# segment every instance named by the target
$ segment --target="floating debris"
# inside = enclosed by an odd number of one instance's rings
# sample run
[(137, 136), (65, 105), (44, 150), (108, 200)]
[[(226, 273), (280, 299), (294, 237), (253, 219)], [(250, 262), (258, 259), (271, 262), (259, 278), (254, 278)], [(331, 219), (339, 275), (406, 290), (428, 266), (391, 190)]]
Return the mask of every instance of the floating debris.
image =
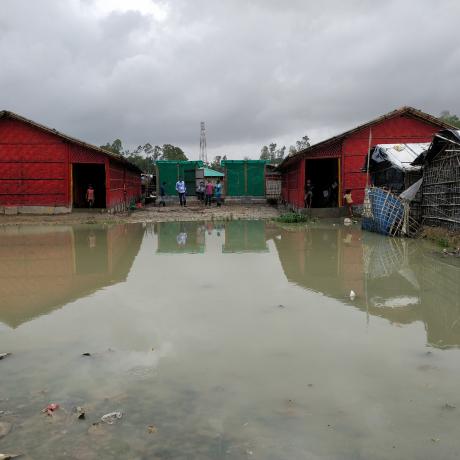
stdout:
[(117, 411), (109, 413), (108, 413), (101, 417), (101, 421), (108, 424), (114, 424), (117, 420), (122, 418), (123, 414), (121, 411)]
[(356, 297), (356, 293), (352, 290), (351, 289), (349, 296), (351, 298), (349, 299), (353, 301)]
[(158, 431), (156, 426), (154, 425), (149, 425), (147, 428), (148, 433), (151, 434), (156, 433)]
[(456, 406), (448, 403), (447, 402), (443, 405), (443, 409), (450, 410), (456, 409)]
[(0, 353), (0, 360), (1, 360), (11, 355), (12, 354), (8, 352), (6, 353)]
[(60, 405), (56, 403), (51, 403), (47, 405), (48, 406), (41, 411), (49, 416), (52, 416), (55, 411), (59, 409)]
[(12, 426), (10, 423), (6, 422), (0, 422), (0, 439), (6, 436), (10, 431)]
[(88, 357), (91, 356), (91, 353), (87, 352), (83, 353), (82, 352), (82, 356)]
[(0, 460), (9, 460), (20, 457), (23, 454), (10, 454), (0, 453)]

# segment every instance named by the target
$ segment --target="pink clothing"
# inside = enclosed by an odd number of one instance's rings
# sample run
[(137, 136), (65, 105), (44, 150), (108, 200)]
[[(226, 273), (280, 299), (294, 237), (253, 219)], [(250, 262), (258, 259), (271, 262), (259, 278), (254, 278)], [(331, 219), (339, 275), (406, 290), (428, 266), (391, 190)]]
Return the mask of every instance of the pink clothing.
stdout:
[(213, 189), (214, 187), (212, 183), (207, 183), (206, 186), (206, 195), (212, 195), (213, 193)]
[(89, 188), (87, 191), (87, 200), (90, 201), (94, 201), (94, 189)]

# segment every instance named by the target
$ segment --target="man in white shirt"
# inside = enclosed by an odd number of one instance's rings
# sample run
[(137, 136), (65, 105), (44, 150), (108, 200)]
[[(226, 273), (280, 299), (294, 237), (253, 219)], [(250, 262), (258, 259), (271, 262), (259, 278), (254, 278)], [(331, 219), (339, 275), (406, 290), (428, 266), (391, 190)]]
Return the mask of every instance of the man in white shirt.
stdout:
[(186, 206), (186, 186), (184, 181), (181, 177), (176, 183), (176, 190), (178, 193), (179, 194), (180, 206)]

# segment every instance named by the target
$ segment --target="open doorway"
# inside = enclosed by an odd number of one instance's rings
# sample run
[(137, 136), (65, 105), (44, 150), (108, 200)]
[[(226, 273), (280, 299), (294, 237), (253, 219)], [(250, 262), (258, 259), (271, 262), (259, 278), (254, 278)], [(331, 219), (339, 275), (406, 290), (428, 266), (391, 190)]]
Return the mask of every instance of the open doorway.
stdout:
[(339, 201), (339, 175), (338, 158), (330, 158), (326, 159), (310, 159), (306, 161), (306, 180), (311, 180), (312, 192), (312, 208), (317, 208), (338, 207)]
[(86, 192), (89, 184), (93, 185), (95, 197), (94, 208), (106, 208), (105, 168), (105, 164), (99, 164), (77, 163), (72, 165), (72, 175), (73, 191), (72, 189), (73, 205), (74, 208), (84, 208), (88, 207), (86, 200)]

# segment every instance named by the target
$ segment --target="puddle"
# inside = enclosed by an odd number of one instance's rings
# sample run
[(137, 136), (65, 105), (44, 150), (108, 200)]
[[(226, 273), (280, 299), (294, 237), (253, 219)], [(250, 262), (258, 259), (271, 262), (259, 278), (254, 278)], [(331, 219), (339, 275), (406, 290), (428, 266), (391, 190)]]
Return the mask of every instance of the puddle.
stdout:
[[(13, 353), (0, 362), (0, 421), (11, 429), (0, 441), (0, 452), (22, 452), (25, 458), (132, 459), (247, 459), (324, 458), (328, 459), (453, 458), (460, 454), (457, 439), (460, 366), (460, 266), (437, 255), (432, 246), (420, 241), (392, 239), (362, 232), (355, 226), (317, 224), (309, 227), (282, 227), (260, 221), (236, 221), (219, 223), (202, 222), (42, 227), (0, 228), (0, 351)], [(112, 425), (98, 423), (102, 415), (118, 410), (124, 415)], [(61, 405), (50, 417), (40, 411), (51, 402)], [(84, 408), (85, 419), (77, 419), (76, 408)]]

